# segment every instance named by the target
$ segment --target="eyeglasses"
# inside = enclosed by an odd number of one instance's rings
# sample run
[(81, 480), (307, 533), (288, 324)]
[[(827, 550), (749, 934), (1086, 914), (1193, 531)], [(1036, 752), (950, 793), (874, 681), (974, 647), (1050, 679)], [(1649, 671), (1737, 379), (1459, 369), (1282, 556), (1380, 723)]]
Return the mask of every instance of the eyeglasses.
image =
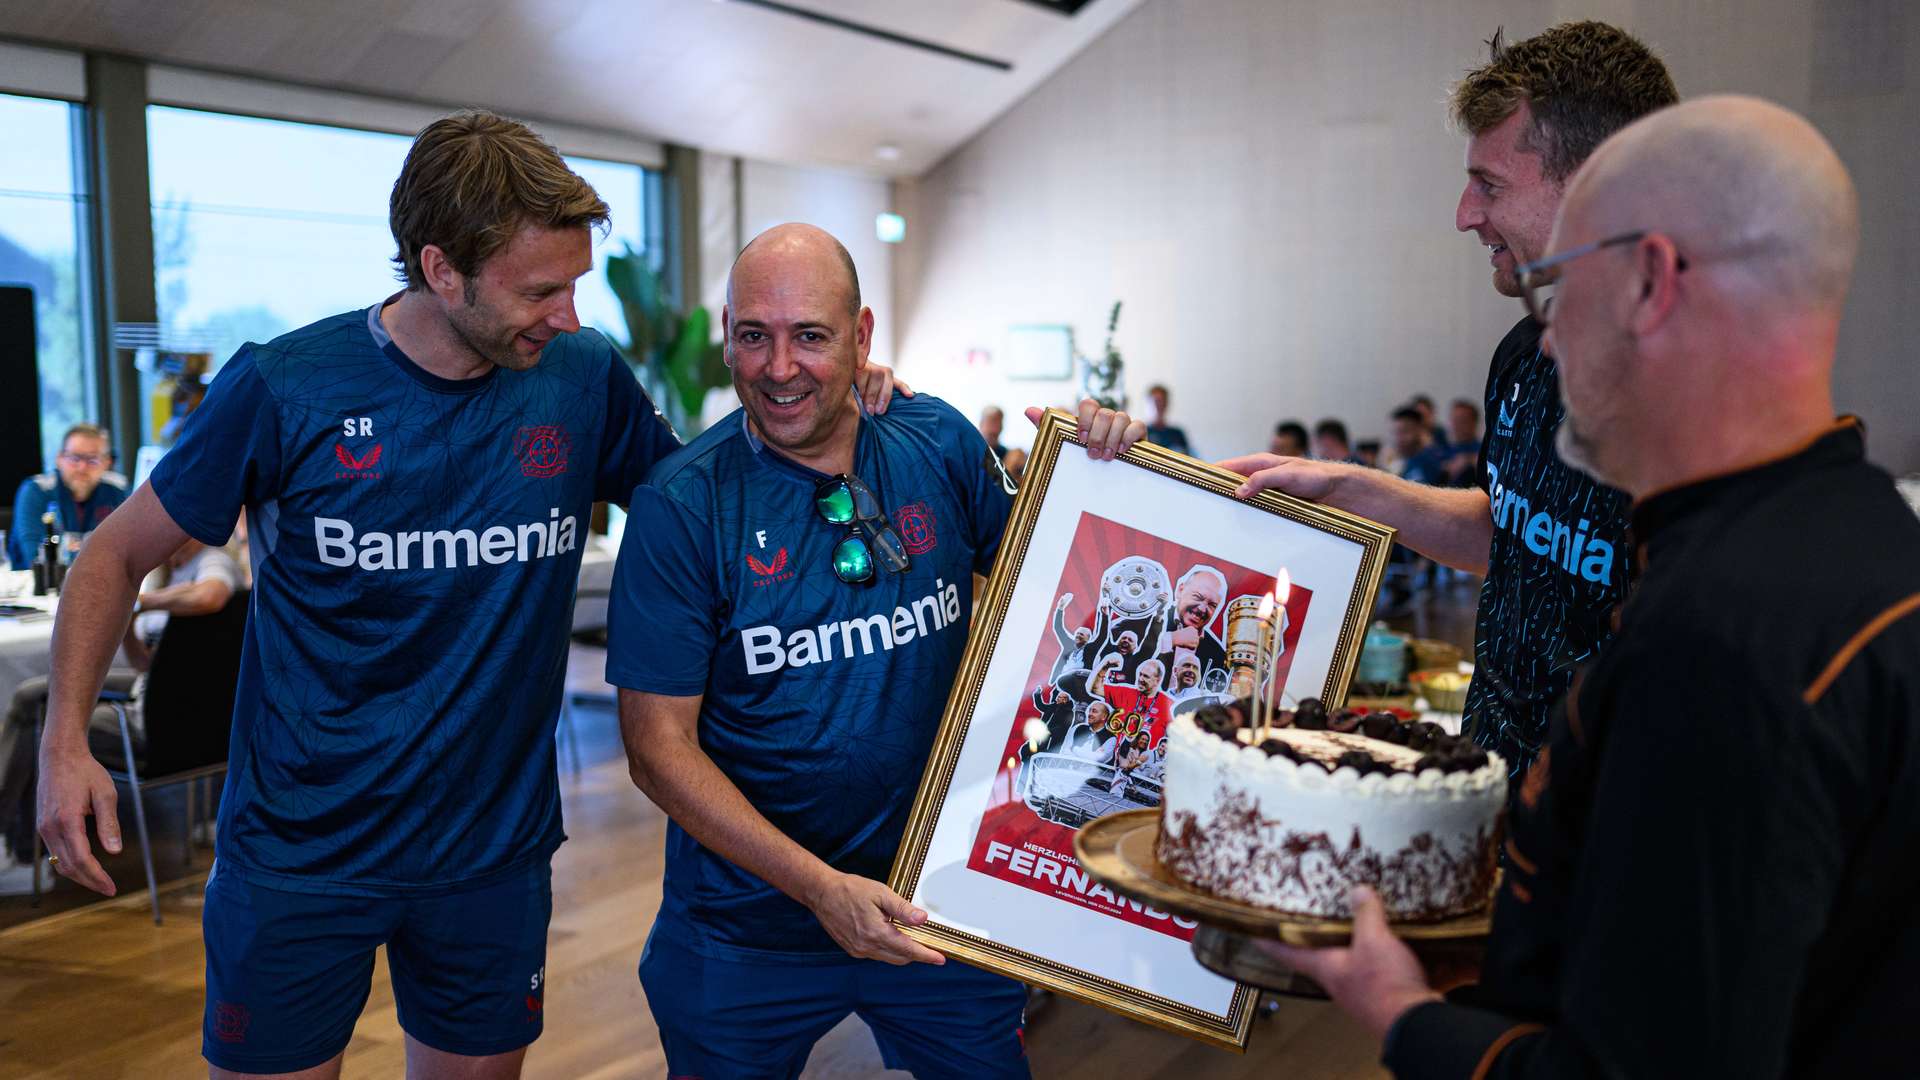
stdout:
[[(1529, 314), (1543, 327), (1549, 324), (1553, 297), (1545, 291), (1558, 282), (1563, 265), (1573, 260), (1610, 247), (1637, 242), (1649, 235), (1647, 230), (1636, 230), (1585, 244), (1549, 257), (1524, 264), (1516, 269), (1524, 304)], [(1687, 270), (1687, 259), (1678, 256), (1675, 270)]]
[(106, 460), (105, 455), (91, 454), (77, 454), (64, 451), (58, 456), (63, 460), (76, 465), (97, 466), (104, 464)]
[(850, 526), (854, 529), (833, 548), (831, 559), (835, 575), (848, 584), (865, 584), (874, 580), (876, 557), (889, 570), (896, 573), (905, 571), (910, 564), (903, 539), (882, 511), (877, 497), (861, 479), (849, 472), (820, 481), (815, 490), (814, 505), (821, 518), (830, 524)]

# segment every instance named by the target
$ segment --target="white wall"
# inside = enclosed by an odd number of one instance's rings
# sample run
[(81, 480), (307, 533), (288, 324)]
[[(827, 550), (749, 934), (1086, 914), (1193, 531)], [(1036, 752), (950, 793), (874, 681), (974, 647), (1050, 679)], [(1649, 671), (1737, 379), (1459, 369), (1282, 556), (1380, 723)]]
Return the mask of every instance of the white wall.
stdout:
[(1486, 252), (1452, 226), (1466, 144), (1447, 124), (1445, 102), (1451, 82), (1486, 56), (1483, 40), (1503, 23), (1511, 40), (1571, 18), (1606, 18), (1639, 33), (1667, 61), (1684, 95), (1738, 88), (1807, 111), (1835, 142), (1861, 187), (1867, 235), (1837, 376), (1841, 405), (1867, 418), (1873, 456), (1899, 470), (1920, 469), (1920, 393), (1911, 292), (1920, 251), (1920, 206), (1907, 200), (1920, 151), (1906, 118), (1920, 110), (1919, 15), (1905, 0), (1555, 3), (1544, 0), (1456, 0), (1442, 5), (1373, 0), (1149, 0), (1055, 76), (924, 177), (895, 185), (909, 234), (896, 259), (897, 345), (903, 376), (972, 412), (982, 405), (1056, 402), (1074, 395), (1072, 383), (1010, 382), (994, 366), (966, 367), (970, 348), (1002, 354), (1009, 324), (1067, 321), (1087, 353), (1099, 347), (1110, 302), (1125, 300), (1119, 338), (1136, 407), (1156, 380), (1174, 387), (1174, 416), (1208, 455), (1264, 446), (1277, 419), (1342, 416), (1358, 436), (1386, 431), (1386, 412), (1414, 392), (1478, 398), (1493, 347), (1521, 310), (1491, 290)]
[[(701, 300), (713, 314), (716, 337), (729, 269), (741, 246), (767, 228), (790, 221), (818, 225), (840, 240), (854, 260), (865, 304), (874, 310), (876, 322), (875, 360), (894, 365), (892, 342), (895, 311), (893, 299), (894, 246), (877, 241), (874, 225), (876, 215), (890, 209), (888, 183), (882, 179), (851, 172), (787, 165), (702, 153), (700, 175)], [(736, 397), (729, 393), (712, 395), (705, 411), (709, 421), (739, 405)]]
[(798, 221), (815, 225), (838, 237), (853, 258), (859, 275), (863, 302), (874, 310), (878, 340), (873, 358), (890, 363), (891, 350), (883, 344), (890, 341), (896, 313), (893, 300), (893, 246), (876, 240), (875, 215), (890, 209), (888, 183), (882, 179), (849, 172), (790, 166), (749, 160), (744, 163), (742, 221), (746, 240), (775, 225)]

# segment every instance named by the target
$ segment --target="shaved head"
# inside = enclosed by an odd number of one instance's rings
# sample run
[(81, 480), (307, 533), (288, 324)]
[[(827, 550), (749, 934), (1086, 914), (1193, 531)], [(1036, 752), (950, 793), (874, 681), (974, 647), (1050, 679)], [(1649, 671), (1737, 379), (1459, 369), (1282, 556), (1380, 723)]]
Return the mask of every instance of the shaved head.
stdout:
[(743, 249), (731, 269), (722, 320), (726, 359), (736, 391), (759, 438), (793, 460), (831, 474), (849, 469), (861, 412), (852, 385), (867, 362), (873, 338), (873, 314), (861, 305), (857, 275), (849, 253), (833, 236), (815, 226), (789, 223), (765, 231)]
[(1567, 192), (1567, 217), (1598, 237), (1643, 228), (1670, 234), (1678, 250), (1695, 266), (1726, 262), (1715, 270), (1730, 288), (1795, 312), (1830, 311), (1837, 316), (1848, 288), (1859, 241), (1857, 196), (1847, 172), (1827, 140), (1801, 116), (1758, 98), (1726, 95), (1701, 98), (1671, 107), (1628, 127), (1598, 149)]
[(820, 260), (831, 259), (835, 264), (846, 294), (848, 315), (857, 315), (861, 308), (861, 296), (855, 264), (845, 247), (832, 235), (817, 227), (802, 223), (787, 223), (770, 228), (750, 241), (737, 257), (729, 276), (728, 299), (732, 301), (735, 279), (745, 263), (751, 269), (764, 257), (781, 259)]

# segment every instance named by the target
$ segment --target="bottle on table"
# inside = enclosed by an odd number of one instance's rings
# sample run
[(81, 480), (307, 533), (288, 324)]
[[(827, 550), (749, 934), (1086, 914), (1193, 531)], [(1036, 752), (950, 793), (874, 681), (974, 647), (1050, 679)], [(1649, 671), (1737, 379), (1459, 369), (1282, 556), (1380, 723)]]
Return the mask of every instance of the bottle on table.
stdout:
[(64, 566), (61, 541), (56, 526), (55, 514), (48, 512), (42, 515), (44, 536), (33, 565), (34, 585), (34, 595), (58, 594), (63, 582)]

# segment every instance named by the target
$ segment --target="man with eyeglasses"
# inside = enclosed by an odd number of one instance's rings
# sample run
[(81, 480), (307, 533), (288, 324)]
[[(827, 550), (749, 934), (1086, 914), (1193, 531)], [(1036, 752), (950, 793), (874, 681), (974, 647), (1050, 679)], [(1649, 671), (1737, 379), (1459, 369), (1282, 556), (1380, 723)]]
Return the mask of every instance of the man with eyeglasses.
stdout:
[(1804, 118), (1759, 99), (1710, 96), (1655, 114), (1607, 141), (1573, 180), (1544, 258), (1518, 269), (1526, 286), (1560, 282), (1551, 307), (1532, 294), (1565, 383), (1562, 454), (1631, 494), (1645, 565), (1615, 643), (1582, 670), (1509, 814), (1508, 860), (1487, 955), (1500, 984), (1441, 1001), (1369, 892), (1356, 889), (1353, 946), (1321, 951), (1268, 947), (1317, 982), (1385, 1044), (1384, 1061), (1400, 1078), (1913, 1076), (1920, 1014), (1920, 863), (1920, 535), (1920, 527), (1884, 471), (1866, 462), (1859, 424), (1835, 417), (1832, 378), (1845, 299), (1860, 240), (1858, 197), (1836, 152)]
[[(1554, 360), (1541, 346), (1541, 325), (1527, 316), (1513, 327), (1494, 352), (1485, 393), (1488, 428), (1478, 457), (1477, 484), (1464, 488), (1429, 487), (1359, 466), (1255, 454), (1222, 463), (1247, 477), (1241, 496), (1271, 488), (1361, 514), (1397, 527), (1401, 543), (1440, 563), (1485, 576), (1476, 616), (1475, 673), (1466, 704), (1467, 729), (1483, 747), (1499, 752), (1518, 776), (1543, 744), (1551, 705), (1566, 691), (1578, 662), (1591, 658), (1611, 638), (1613, 613), (1624, 597), (1629, 573), (1628, 499), (1558, 458), (1554, 446), (1563, 415)], [(1494, 288), (1505, 297), (1522, 295), (1515, 268), (1543, 253), (1564, 186), (1593, 149), (1612, 132), (1679, 99), (1665, 66), (1644, 44), (1617, 28), (1596, 21), (1563, 24), (1509, 46), (1495, 33), (1489, 62), (1467, 74), (1454, 90), (1451, 108), (1456, 123), (1469, 134), (1466, 186), (1456, 207), (1456, 229), (1473, 232), (1490, 249)]]
[[(888, 1065), (928, 1076), (1025, 1076), (1021, 985), (945, 959), (899, 931), (928, 917), (884, 886), (966, 644), (975, 575), (989, 571), (1010, 511), (1010, 489), (979, 432), (951, 407), (928, 395), (897, 401), (883, 417), (866, 414), (850, 389), (872, 346), (873, 312), (861, 305), (853, 260), (835, 239), (811, 225), (782, 225), (755, 238), (734, 263), (722, 323), (734, 387), (745, 406), (656, 467), (632, 498), (639, 527), (627, 530), (612, 587), (607, 679), (620, 687), (621, 720), (633, 781), (670, 816), (662, 904), (639, 968), (672, 1076), (798, 1076), (813, 1044), (851, 1012), (868, 1021)], [(1109, 460), (1145, 435), (1145, 425), (1083, 401), (1079, 421), (1090, 455)]]
[(53, 512), (56, 532), (62, 536), (68, 554), (77, 549), (79, 542), (127, 498), (129, 484), (124, 476), (111, 470), (113, 461), (108, 431), (93, 424), (80, 423), (68, 428), (52, 472), (31, 476), (20, 484), (14, 503), (14, 515), (7, 542), (7, 556), (15, 570), (30, 567), (45, 536), (44, 515)]

